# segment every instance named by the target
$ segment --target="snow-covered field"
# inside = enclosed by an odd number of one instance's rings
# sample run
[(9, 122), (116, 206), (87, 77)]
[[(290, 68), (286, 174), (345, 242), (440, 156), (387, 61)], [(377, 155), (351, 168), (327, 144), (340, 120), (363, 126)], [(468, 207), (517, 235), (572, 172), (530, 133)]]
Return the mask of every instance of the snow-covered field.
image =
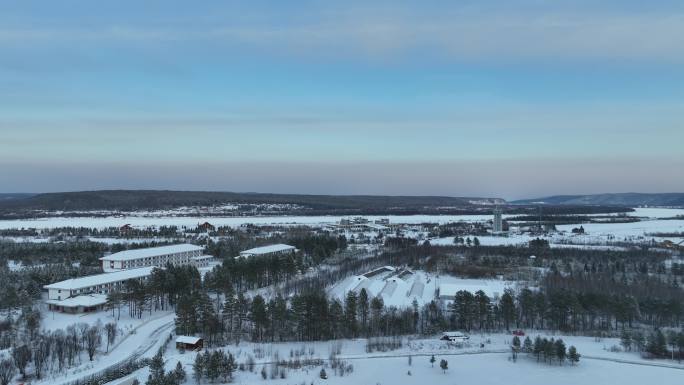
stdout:
[[(578, 365), (537, 363), (534, 358), (521, 354), (517, 362), (509, 361), (511, 336), (503, 334), (472, 335), (470, 344), (459, 346), (433, 338), (403, 339), (402, 347), (394, 351), (368, 353), (365, 349), (366, 340), (362, 339), (326, 342), (257, 344), (249, 343), (226, 347), (235, 357), (237, 362), (245, 362), (249, 355), (256, 359), (255, 371), (235, 371), (233, 382), (239, 384), (380, 384), (397, 385), (424, 383), (449, 385), (456, 384), (516, 384), (545, 385), (552, 383), (573, 385), (582, 384), (601, 384), (642, 385), (647, 383), (668, 384), (680, 384), (684, 375), (684, 366), (667, 360), (647, 361), (634, 352), (611, 352), (610, 347), (619, 343), (618, 339), (606, 339), (598, 340), (588, 337), (558, 336), (545, 335), (547, 337), (562, 338), (567, 346), (574, 345), (583, 356)], [(294, 352), (304, 352), (303, 358), (319, 358), (324, 360), (322, 365), (289, 370), (285, 379), (262, 379), (260, 372), (264, 367), (270, 374), (272, 360), (289, 360)], [(195, 354), (190, 352), (180, 353), (169, 345), (165, 358), (167, 371), (173, 369), (177, 362), (181, 362), (190, 378)], [(339, 377), (326, 361), (338, 346), (340, 351), (337, 357), (353, 367), (353, 372)], [(147, 370), (143, 369), (131, 375), (142, 381), (146, 380)], [(441, 359), (448, 360), (448, 369), (444, 374), (438, 364)], [(328, 375), (328, 380), (322, 380), (318, 374), (324, 366)], [(437, 362), (433, 368), (429, 361), (429, 357), (434, 354)], [(537, 334), (532, 332), (529, 337), (534, 338)], [(189, 378), (188, 385), (194, 381)], [(409, 366), (409, 355), (412, 361)]]
[(414, 271), (401, 274), (403, 270), (399, 270), (389, 267), (387, 271), (368, 277), (361, 275), (349, 277), (332, 286), (329, 290), (328, 294), (343, 301), (349, 290), (358, 293), (365, 288), (370, 298), (380, 296), (386, 306), (409, 307), (415, 299), (420, 306), (435, 299), (436, 291), (439, 285), (446, 284), (458, 289), (474, 293), (479, 290), (484, 291), (490, 298), (499, 297), (506, 287), (512, 287), (514, 283), (500, 280), (466, 279), (449, 276), (432, 274), (422, 271)]

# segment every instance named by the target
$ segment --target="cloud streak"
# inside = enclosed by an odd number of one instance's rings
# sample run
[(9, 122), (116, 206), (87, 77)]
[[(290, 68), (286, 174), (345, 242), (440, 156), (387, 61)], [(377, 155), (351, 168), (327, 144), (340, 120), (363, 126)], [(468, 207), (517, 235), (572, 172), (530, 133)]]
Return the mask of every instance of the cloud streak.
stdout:
[(684, 12), (597, 12), (593, 9), (566, 11), (544, 9), (522, 12), (508, 9), (498, 10), (494, 8), (484, 12), (456, 6), (422, 9), (402, 7), (368, 8), (357, 4), (347, 9), (322, 12), (310, 12), (292, 22), (272, 23), (276, 15), (247, 18), (247, 22), (241, 21), (227, 9), (223, 12), (227, 21), (223, 22), (213, 19), (205, 24), (192, 22), (182, 23), (151, 19), (148, 24), (128, 23), (124, 20), (111, 20), (102, 25), (28, 27), (19, 25), (0, 27), (0, 47), (22, 44), (54, 45), (85, 44), (131, 44), (150, 45), (173, 43), (180, 46), (207, 43), (224, 48), (241, 47), (273, 53), (305, 57), (327, 55), (333, 57), (356, 55), (368, 58), (390, 59), (424, 52), (450, 59), (465, 60), (501, 60), (557, 59), (563, 60), (619, 59), (652, 60), (679, 62), (684, 61)]

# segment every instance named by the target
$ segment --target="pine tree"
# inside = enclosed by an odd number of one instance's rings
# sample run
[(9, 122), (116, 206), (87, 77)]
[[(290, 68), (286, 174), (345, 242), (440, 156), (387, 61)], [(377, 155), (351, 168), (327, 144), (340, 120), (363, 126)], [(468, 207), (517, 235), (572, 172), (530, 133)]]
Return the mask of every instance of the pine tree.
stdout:
[(353, 291), (349, 291), (345, 299), (345, 324), (348, 330), (348, 336), (354, 338), (357, 336), (358, 327), (357, 324), (357, 294)]
[(180, 384), (184, 383), (186, 378), (186, 373), (180, 361), (178, 361), (176, 367), (173, 372), (173, 376), (176, 380), (177, 383)]
[(573, 365), (578, 362), (579, 362), (581, 356), (577, 351), (575, 347), (576, 346), (570, 346), (568, 350), (568, 358), (570, 361), (572, 365)]
[(257, 295), (252, 299), (251, 312), (251, 320), (254, 325), (254, 336), (256, 341), (260, 342), (263, 340), (264, 328), (267, 326), (268, 318), (264, 299), (261, 295)]
[(632, 339), (631, 335), (627, 330), (623, 329), (622, 331), (621, 338), (621, 344), (625, 350), (631, 351), (632, 347)]
[(366, 289), (362, 288), (359, 294), (358, 301), (358, 314), (360, 315), (361, 323), (361, 330), (368, 336), (368, 329), (369, 303), (369, 298)]
[(532, 341), (529, 336), (527, 336), (524, 341), (523, 344), (522, 351), (526, 353), (531, 353), (533, 350), (533, 345)]
[(197, 353), (193, 364), (193, 376), (197, 383), (198, 384), (200, 384), (202, 378), (204, 373), (205, 368), (205, 364), (203, 356), (201, 353)]
[(664, 335), (661, 330), (657, 330), (656, 332), (652, 333), (648, 340), (648, 344), (646, 348), (646, 351), (656, 356), (660, 356), (666, 353), (667, 351), (666, 343), (666, 339)]
[(440, 367), (443, 371), (445, 373), (448, 368), (448, 364), (447, 360), (443, 359), (440, 362)]
[(164, 362), (161, 347), (151, 360), (150, 365), (150, 372), (153, 379), (159, 379), (163, 377), (164, 373)]
[(520, 348), (521, 343), (519, 337), (515, 335), (512, 341), (511, 350), (513, 362), (517, 362), (517, 356), (519, 352), (521, 347)]
[(429, 361), (430, 362), (432, 367), (434, 367), (434, 364), (436, 360), (434, 355), (432, 355)]
[(553, 338), (551, 338), (551, 340), (544, 339), (544, 344), (543, 342), (544, 348), (544, 355), (545, 361), (548, 360), (552, 360), (555, 355), (556, 355), (555, 342)]
[(537, 357), (537, 361), (539, 361), (540, 357), (544, 350), (544, 343), (541, 337), (537, 336), (535, 339), (533, 348), (533, 352), (536, 357)]
[(562, 364), (566, 357), (566, 347), (562, 339), (558, 339), (555, 343), (555, 354), (558, 360), (559, 360), (559, 364), (563, 365)]

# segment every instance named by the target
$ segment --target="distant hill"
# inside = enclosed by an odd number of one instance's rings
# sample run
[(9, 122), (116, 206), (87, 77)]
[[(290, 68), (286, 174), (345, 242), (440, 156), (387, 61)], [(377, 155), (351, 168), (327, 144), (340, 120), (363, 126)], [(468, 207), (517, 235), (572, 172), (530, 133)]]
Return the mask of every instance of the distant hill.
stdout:
[(624, 206), (684, 206), (684, 193), (608, 193), (606, 194), (578, 195), (562, 195), (531, 199), (520, 200), (511, 202), (513, 204), (521, 204), (525, 205), (541, 203), (551, 205), (601, 205)]
[(209, 206), (229, 203), (244, 204), (287, 204), (298, 205), (316, 211), (348, 210), (362, 212), (427, 211), (443, 208), (465, 208), (501, 204), (507, 203), (502, 199), (435, 196), (385, 196), (363, 195), (309, 195), (219, 192), (139, 190), (105, 190), (99, 191), (68, 192), (39, 194), (16, 199), (0, 200), (0, 210), (44, 210), (55, 211), (122, 210), (120, 211), (166, 209), (184, 206)]
[(0, 193), (0, 202), (5, 201), (27, 198), (35, 195), (37, 194), (25, 193)]

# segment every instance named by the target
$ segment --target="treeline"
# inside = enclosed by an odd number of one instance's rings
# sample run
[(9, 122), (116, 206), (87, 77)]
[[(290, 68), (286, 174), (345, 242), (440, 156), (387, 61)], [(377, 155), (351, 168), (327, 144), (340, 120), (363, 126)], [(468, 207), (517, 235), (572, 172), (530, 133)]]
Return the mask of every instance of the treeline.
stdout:
[(224, 290), (230, 285), (236, 290), (248, 290), (288, 282), (311, 267), (315, 267), (329, 258), (347, 248), (347, 239), (343, 236), (336, 236), (327, 234), (294, 236), (292, 233), (290, 238), (269, 239), (270, 243), (280, 242), (290, 244), (301, 250), (297, 253), (284, 255), (266, 256), (255, 258), (234, 258), (241, 251), (248, 247), (254, 247), (253, 243), (248, 246), (241, 242), (224, 240), (208, 245), (208, 252), (214, 256), (223, 257), (223, 263), (205, 276), (210, 285), (218, 290)]
[(19, 308), (31, 305), (33, 301), (40, 298), (42, 287), (50, 283), (85, 275), (95, 274), (101, 272), (101, 268), (83, 265), (63, 264), (56, 263), (37, 266), (38, 267), (23, 268), (13, 271), (6, 268), (0, 268), (0, 310)]
[(24, 242), (0, 242), (0, 260), (10, 260), (19, 261), (28, 266), (36, 264), (51, 263), (79, 263), (83, 265), (97, 266), (99, 263), (98, 258), (102, 256), (105, 252), (110, 251), (111, 247), (101, 243), (86, 241), (80, 241), (76, 242), (63, 242), (49, 243), (38, 242), (34, 243)]
[(0, 236), (8, 236), (23, 237), (27, 236), (42, 237), (52, 237), (56, 238), (65, 237), (110, 237), (133, 238), (156, 237), (177, 237), (181, 235), (185, 227), (178, 228), (177, 226), (149, 226), (144, 228), (130, 227), (125, 228), (117, 227), (98, 228), (66, 226), (60, 227), (40, 229), (32, 228), (26, 228), (0, 229)]
[(121, 307), (125, 304), (131, 317), (142, 318), (144, 312), (163, 311), (176, 306), (180, 299), (190, 288), (203, 286), (198, 270), (193, 266), (178, 266), (168, 265), (163, 269), (155, 268), (149, 278), (144, 281), (132, 280), (126, 281), (122, 290), (109, 292), (107, 306), (114, 317), (120, 318)]
[(258, 295), (252, 298), (246, 297), (241, 293), (235, 294), (230, 291), (225, 293), (223, 302), (213, 301), (208, 294), (198, 291), (181, 299), (176, 309), (176, 333), (181, 334), (202, 334), (210, 345), (237, 342), (246, 339), (259, 342), (272, 341), (310, 341), (346, 338), (411, 334), (418, 332), (419, 311), (417, 304), (409, 309), (401, 309), (394, 307), (386, 307), (380, 297), (370, 298), (364, 290), (358, 295), (353, 292), (348, 293), (344, 301), (328, 298), (323, 291), (309, 291), (294, 295), (287, 299), (278, 294), (270, 300)]
[(100, 266), (99, 258), (108, 252), (113, 253), (125, 250), (160, 246), (167, 245), (174, 242), (162, 241), (156, 241), (129, 243), (120, 243), (108, 244), (86, 240), (76, 240), (78, 241), (60, 242), (7, 242), (0, 241), (0, 261), (12, 260), (22, 262), (23, 266), (27, 266), (50, 263), (76, 263), (87, 266)]
[[(650, 358), (676, 358), (681, 361), (684, 356), (684, 331), (679, 331), (671, 330), (665, 333), (659, 328), (649, 334), (645, 334), (640, 330), (631, 330), (623, 329), (621, 336), (621, 345), (625, 351), (635, 351), (640, 352)], [(668, 352), (668, 346), (672, 348)]]
[(547, 275), (541, 282), (541, 286), (547, 297), (547, 301), (552, 309), (550, 320), (553, 326), (560, 330), (616, 329), (633, 326), (635, 322), (649, 325), (655, 328), (666, 327), (679, 327), (684, 319), (684, 296), (681, 288), (677, 282), (667, 282), (647, 274), (636, 274), (631, 277), (616, 278), (610, 274), (588, 273), (568, 275), (556, 274)]
[(544, 362), (553, 363), (557, 361), (560, 366), (567, 360), (573, 365), (579, 362), (581, 356), (574, 346), (567, 348), (563, 340), (554, 338), (548, 339), (537, 336), (533, 343), (528, 335), (522, 344), (518, 336), (514, 336), (511, 347), (512, 353), (512, 357), (515, 362), (517, 356), (520, 352), (535, 356), (538, 363), (542, 358)]

